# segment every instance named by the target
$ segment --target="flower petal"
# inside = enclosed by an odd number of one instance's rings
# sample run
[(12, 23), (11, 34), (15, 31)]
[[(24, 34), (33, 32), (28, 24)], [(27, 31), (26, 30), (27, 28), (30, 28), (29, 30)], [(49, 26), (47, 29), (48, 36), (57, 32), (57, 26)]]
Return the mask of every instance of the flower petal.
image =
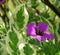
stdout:
[(0, 0), (0, 4), (2, 4), (4, 1), (5, 0)]
[(38, 35), (37, 34), (36, 38), (38, 41), (42, 41), (42, 36)]
[(53, 39), (54, 39), (54, 34), (50, 33), (51, 32), (46, 32), (44, 35), (48, 40)]
[(46, 36), (43, 36), (37, 35), (36, 38), (38, 41), (42, 41), (46, 40)]
[(36, 25), (33, 23), (29, 23), (27, 26), (27, 33), (32, 36), (36, 36), (36, 31), (35, 28), (36, 30)]
[(47, 24), (43, 22), (39, 22), (38, 25), (38, 29), (39, 27), (40, 32), (44, 32), (44, 31), (48, 30), (49, 27), (48, 24)]

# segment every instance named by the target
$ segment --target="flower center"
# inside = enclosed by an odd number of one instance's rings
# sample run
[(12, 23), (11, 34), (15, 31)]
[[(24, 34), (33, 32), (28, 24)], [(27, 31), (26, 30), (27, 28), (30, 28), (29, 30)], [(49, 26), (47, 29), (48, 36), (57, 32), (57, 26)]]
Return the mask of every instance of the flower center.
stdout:
[(1, 3), (2, 0), (0, 0)]
[(40, 30), (36, 28), (36, 34), (39, 35), (43, 36), (44, 33), (42, 32), (40, 32)]

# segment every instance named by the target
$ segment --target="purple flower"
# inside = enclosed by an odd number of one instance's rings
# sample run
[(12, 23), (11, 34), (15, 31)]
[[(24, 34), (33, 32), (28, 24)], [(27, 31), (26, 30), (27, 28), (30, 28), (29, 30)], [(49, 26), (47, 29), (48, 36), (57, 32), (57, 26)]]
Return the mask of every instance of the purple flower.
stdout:
[(2, 4), (4, 1), (5, 0), (0, 0), (0, 4)]
[(27, 31), (28, 35), (32, 35), (31, 36), (36, 38), (38, 41), (42, 41), (48, 39), (49, 40), (54, 39), (54, 35), (52, 33), (48, 32), (45, 31), (47, 31), (49, 27), (48, 24), (47, 24), (43, 22), (39, 22), (37, 26), (35, 23), (29, 23), (27, 26)]

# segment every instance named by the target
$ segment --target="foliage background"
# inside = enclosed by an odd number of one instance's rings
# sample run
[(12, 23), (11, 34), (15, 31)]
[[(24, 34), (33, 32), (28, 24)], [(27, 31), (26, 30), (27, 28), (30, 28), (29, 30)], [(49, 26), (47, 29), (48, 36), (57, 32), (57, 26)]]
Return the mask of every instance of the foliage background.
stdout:
[[(59, 16), (60, 12), (60, 0), (4, 0), (6, 1), (2, 4), (0, 4), (0, 55), (60, 55), (60, 14)], [(27, 35), (26, 30), (27, 27), (26, 27), (28, 23), (33, 22), (37, 23), (37, 22), (41, 21), (42, 21), (48, 24), (49, 24), (50, 28), (49, 26), (49, 31), (52, 33), (54, 33), (54, 40), (48, 41), (49, 42), (45, 41), (43, 43), (43, 44), (37, 40)], [(56, 8), (57, 14), (54, 10), (54, 6)], [(52, 6), (49, 5), (51, 5), (52, 3)], [(52, 8), (53, 6), (53, 10)], [(50, 4), (49, 3), (50, 1)]]

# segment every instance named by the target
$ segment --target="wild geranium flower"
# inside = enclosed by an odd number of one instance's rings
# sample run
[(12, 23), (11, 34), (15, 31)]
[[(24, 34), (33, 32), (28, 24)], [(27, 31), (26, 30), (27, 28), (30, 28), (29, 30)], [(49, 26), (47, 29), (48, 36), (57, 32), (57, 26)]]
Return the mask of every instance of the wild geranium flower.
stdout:
[(5, 0), (0, 0), (0, 4), (2, 4), (4, 1)]
[(29, 23), (27, 26), (27, 31), (28, 35), (32, 35), (31, 36), (36, 38), (38, 41), (42, 41), (47, 39), (48, 40), (54, 39), (54, 35), (52, 33), (48, 32), (47, 31), (49, 27), (49, 25), (43, 22), (39, 22), (37, 26), (35, 23)]

